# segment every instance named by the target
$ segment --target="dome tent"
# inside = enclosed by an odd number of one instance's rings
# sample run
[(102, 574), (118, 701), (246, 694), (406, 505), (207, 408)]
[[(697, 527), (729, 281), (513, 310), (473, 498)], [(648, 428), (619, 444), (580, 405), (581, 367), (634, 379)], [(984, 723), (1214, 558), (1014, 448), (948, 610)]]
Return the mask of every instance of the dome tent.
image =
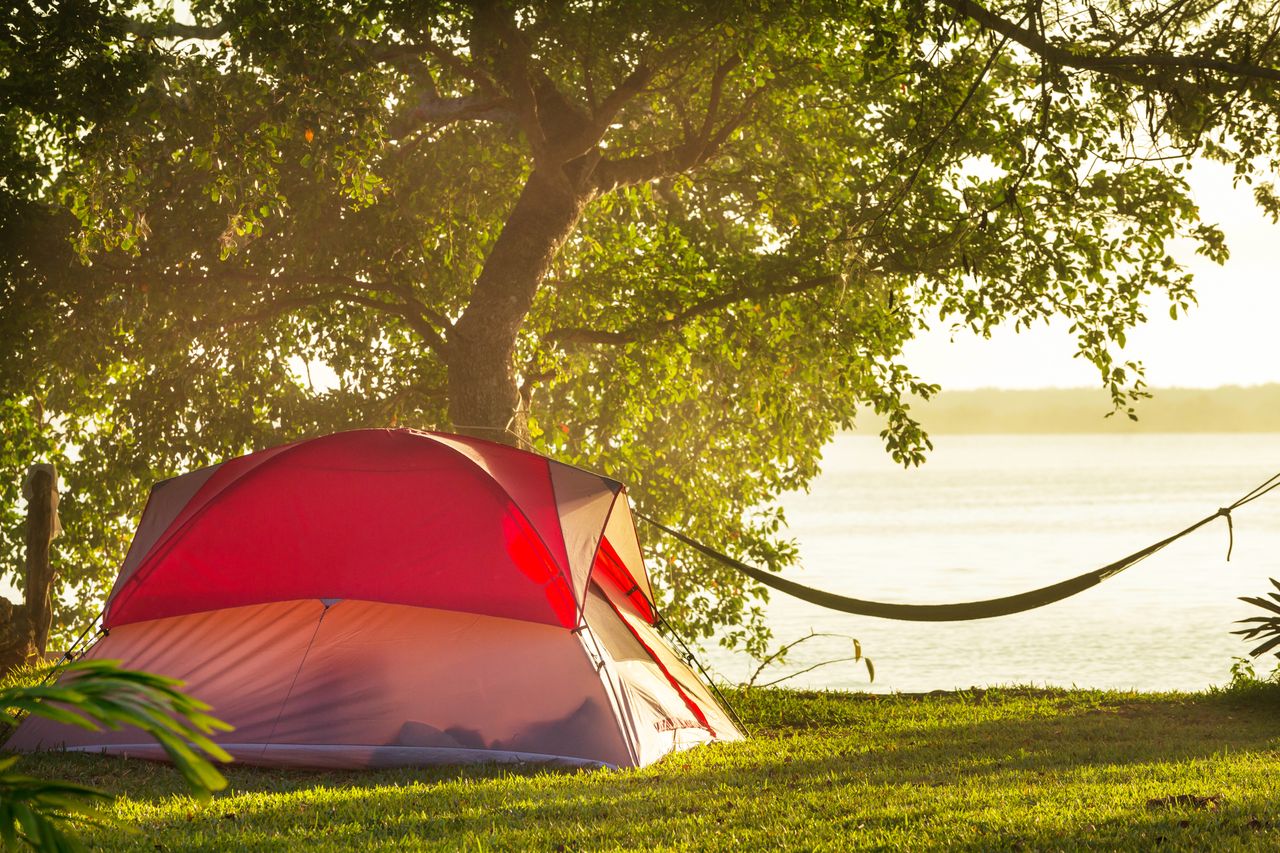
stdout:
[[(712, 694), (655, 631), (656, 611), (625, 490), (615, 481), (532, 454), (478, 439), (401, 429), (350, 431), (264, 450), (156, 484), (103, 613), (104, 635), (86, 655), (180, 679), (236, 730), (216, 738), (238, 761), (268, 766), (361, 767), (492, 761), (528, 761), (577, 766), (642, 766), (680, 748), (744, 736)], [(93, 732), (29, 717), (6, 744), (12, 750), (64, 749), (162, 758), (164, 753), (136, 730)]]

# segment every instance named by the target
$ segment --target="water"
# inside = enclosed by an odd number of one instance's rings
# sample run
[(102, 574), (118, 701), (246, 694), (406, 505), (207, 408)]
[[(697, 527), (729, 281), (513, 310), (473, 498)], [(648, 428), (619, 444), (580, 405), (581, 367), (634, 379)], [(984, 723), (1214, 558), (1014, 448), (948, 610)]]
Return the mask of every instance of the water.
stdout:
[[(1280, 434), (1150, 434), (1146, 435), (943, 435), (924, 467), (905, 471), (891, 463), (874, 436), (840, 435), (824, 452), (823, 472), (808, 493), (782, 499), (804, 566), (786, 574), (802, 583), (864, 599), (917, 603), (977, 600), (1021, 592), (1100, 567), (1175, 532), (1237, 498), (1280, 469)], [(788, 686), (910, 692), (1014, 684), (1153, 690), (1197, 690), (1228, 681), (1230, 665), (1252, 647), (1234, 635), (1234, 620), (1262, 613), (1236, 597), (1269, 591), (1268, 577), (1280, 577), (1280, 495), (1280, 490), (1237, 511), (1235, 547), (1228, 563), (1226, 521), (1207, 526), (1099, 586), (1059, 603), (1018, 615), (963, 623), (910, 623), (871, 619), (828, 611), (775, 592), (766, 611), (778, 642), (816, 631), (856, 636), (876, 665), (876, 682), (869, 685), (865, 671), (848, 663), (825, 667), (787, 682)], [(845, 640), (812, 640), (797, 648), (773, 678), (850, 652)], [(742, 681), (752, 669), (745, 659), (718, 650), (705, 656), (726, 680)]]

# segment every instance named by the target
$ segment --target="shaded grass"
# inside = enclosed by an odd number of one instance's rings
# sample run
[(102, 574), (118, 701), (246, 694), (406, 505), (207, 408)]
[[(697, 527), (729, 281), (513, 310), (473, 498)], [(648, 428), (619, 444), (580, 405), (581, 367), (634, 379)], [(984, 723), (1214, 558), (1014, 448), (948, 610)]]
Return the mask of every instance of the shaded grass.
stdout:
[(111, 828), (86, 831), (85, 839), (103, 848), (152, 850), (423, 849), (766, 848), (816, 849), (948, 847), (962, 849), (1273, 849), (1280, 846), (1280, 686), (1264, 689), (1191, 695), (1009, 689), (931, 696), (880, 696), (771, 690), (738, 695), (735, 703), (754, 735), (747, 743), (700, 748), (637, 771), (564, 773), (504, 768), (449, 768), (340, 773), (228, 768), (229, 789), (204, 807), (185, 797), (177, 772), (164, 765), (100, 756), (49, 754), (23, 758), (26, 772), (96, 785), (121, 794), (114, 812), (142, 832), (133, 836)]

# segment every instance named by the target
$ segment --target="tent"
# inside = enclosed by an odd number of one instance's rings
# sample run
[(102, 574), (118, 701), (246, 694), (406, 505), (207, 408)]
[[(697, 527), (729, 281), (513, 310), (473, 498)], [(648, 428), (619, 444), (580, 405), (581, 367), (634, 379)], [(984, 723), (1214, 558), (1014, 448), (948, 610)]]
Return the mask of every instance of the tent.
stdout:
[[(344, 432), (257, 452), (161, 482), (154, 487), (103, 614), (104, 634), (86, 655), (173, 677), (236, 729), (217, 739), (238, 760), (259, 765), (346, 768), (477, 762), (540, 762), (571, 766), (643, 766), (681, 748), (744, 737), (710, 691), (654, 629), (658, 618), (625, 490), (613, 480), (533, 454), (474, 438), (401, 429)], [(164, 752), (135, 729), (94, 733), (32, 717), (24, 722), (5, 746), (20, 752), (55, 748), (161, 758)]]

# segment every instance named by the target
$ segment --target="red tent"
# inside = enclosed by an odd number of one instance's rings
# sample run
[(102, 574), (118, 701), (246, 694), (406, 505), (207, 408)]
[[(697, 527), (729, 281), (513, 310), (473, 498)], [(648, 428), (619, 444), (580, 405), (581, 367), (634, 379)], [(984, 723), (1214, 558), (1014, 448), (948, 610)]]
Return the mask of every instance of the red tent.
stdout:
[[(653, 597), (624, 488), (615, 481), (523, 451), (472, 438), (407, 430), (361, 430), (312, 439), (244, 456), (156, 484), (106, 606), (103, 636), (87, 655), (182, 679), (187, 691), (213, 705), (213, 712), (237, 728), (218, 739), (238, 759), (255, 764), (348, 767), (505, 760), (617, 766), (642, 766), (680, 748), (743, 736), (709, 690), (656, 633)], [(31, 717), (12, 736), (7, 748), (23, 751), (58, 748), (159, 757), (163, 753), (135, 730), (93, 733)]]

